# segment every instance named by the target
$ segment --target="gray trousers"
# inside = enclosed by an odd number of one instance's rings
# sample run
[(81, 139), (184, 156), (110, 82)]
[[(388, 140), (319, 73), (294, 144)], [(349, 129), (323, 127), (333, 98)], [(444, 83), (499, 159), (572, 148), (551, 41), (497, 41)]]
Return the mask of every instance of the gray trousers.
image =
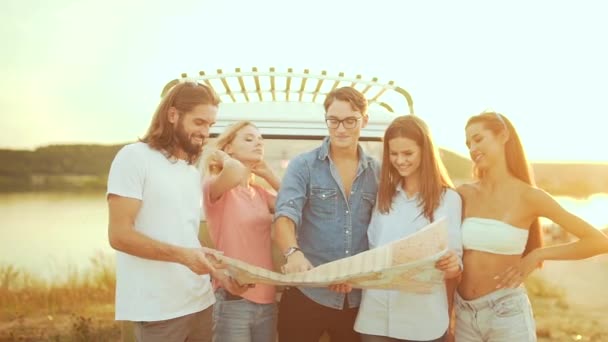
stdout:
[(134, 334), (137, 342), (212, 342), (213, 312), (213, 306), (211, 306), (202, 311), (184, 316), (166, 320), (145, 322), (134, 322)]

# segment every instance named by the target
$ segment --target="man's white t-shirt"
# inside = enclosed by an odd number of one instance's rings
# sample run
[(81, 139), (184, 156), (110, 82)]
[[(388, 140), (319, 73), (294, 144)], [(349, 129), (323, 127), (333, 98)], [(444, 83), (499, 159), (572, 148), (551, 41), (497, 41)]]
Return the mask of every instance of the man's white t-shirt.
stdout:
[[(182, 160), (169, 160), (160, 152), (150, 148), (147, 144), (139, 142), (124, 147), (118, 152), (112, 164), (109, 175), (107, 193), (141, 200), (141, 207), (134, 224), (136, 230), (155, 240), (182, 247), (197, 248), (201, 247), (198, 237), (201, 209), (201, 191), (200, 174), (195, 167)], [(149, 260), (117, 251), (116, 266), (116, 320), (143, 321), (154, 321), (170, 319), (201, 311), (214, 304), (215, 300), (208, 275), (197, 275), (185, 266), (177, 263)]]

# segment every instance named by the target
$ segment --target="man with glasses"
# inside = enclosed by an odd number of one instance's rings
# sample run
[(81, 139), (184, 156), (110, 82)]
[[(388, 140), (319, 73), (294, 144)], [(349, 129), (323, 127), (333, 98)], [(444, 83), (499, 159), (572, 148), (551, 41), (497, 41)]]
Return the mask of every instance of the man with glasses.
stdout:
[[(368, 123), (367, 102), (363, 94), (351, 87), (342, 87), (329, 93), (324, 101), (325, 119), (329, 134), (318, 148), (295, 157), (290, 163), (282, 182), (276, 205), (274, 241), (284, 254), (286, 261), (282, 272), (289, 273), (305, 271), (313, 267), (357, 254), (368, 249), (367, 230), (377, 193), (379, 170), (378, 162), (364, 153), (358, 143), (361, 131)], [(359, 341), (360, 337), (353, 329), (361, 297), (361, 290), (352, 290), (348, 285), (338, 285), (328, 288), (288, 288), (283, 293), (279, 309), (278, 329), (280, 341), (299, 342), (317, 342), (324, 332), (328, 333), (333, 341)]]

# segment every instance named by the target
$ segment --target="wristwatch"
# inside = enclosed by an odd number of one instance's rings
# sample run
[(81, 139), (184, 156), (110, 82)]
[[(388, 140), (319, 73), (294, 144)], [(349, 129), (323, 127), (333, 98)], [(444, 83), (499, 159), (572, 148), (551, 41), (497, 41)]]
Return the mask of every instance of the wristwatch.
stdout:
[(286, 259), (291, 255), (297, 251), (302, 251), (299, 247), (295, 246), (291, 246), (293, 247), (289, 247), (284, 254), (284, 256)]

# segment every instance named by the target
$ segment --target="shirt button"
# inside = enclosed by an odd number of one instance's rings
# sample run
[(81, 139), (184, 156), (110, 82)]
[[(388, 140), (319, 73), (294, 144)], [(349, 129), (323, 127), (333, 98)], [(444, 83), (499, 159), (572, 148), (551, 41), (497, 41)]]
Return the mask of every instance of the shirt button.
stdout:
[(346, 254), (350, 253), (348, 252), (350, 251), (346, 250)]
[(350, 212), (347, 210), (346, 213), (347, 214)]
[(349, 234), (349, 230), (346, 230), (346, 233)]

